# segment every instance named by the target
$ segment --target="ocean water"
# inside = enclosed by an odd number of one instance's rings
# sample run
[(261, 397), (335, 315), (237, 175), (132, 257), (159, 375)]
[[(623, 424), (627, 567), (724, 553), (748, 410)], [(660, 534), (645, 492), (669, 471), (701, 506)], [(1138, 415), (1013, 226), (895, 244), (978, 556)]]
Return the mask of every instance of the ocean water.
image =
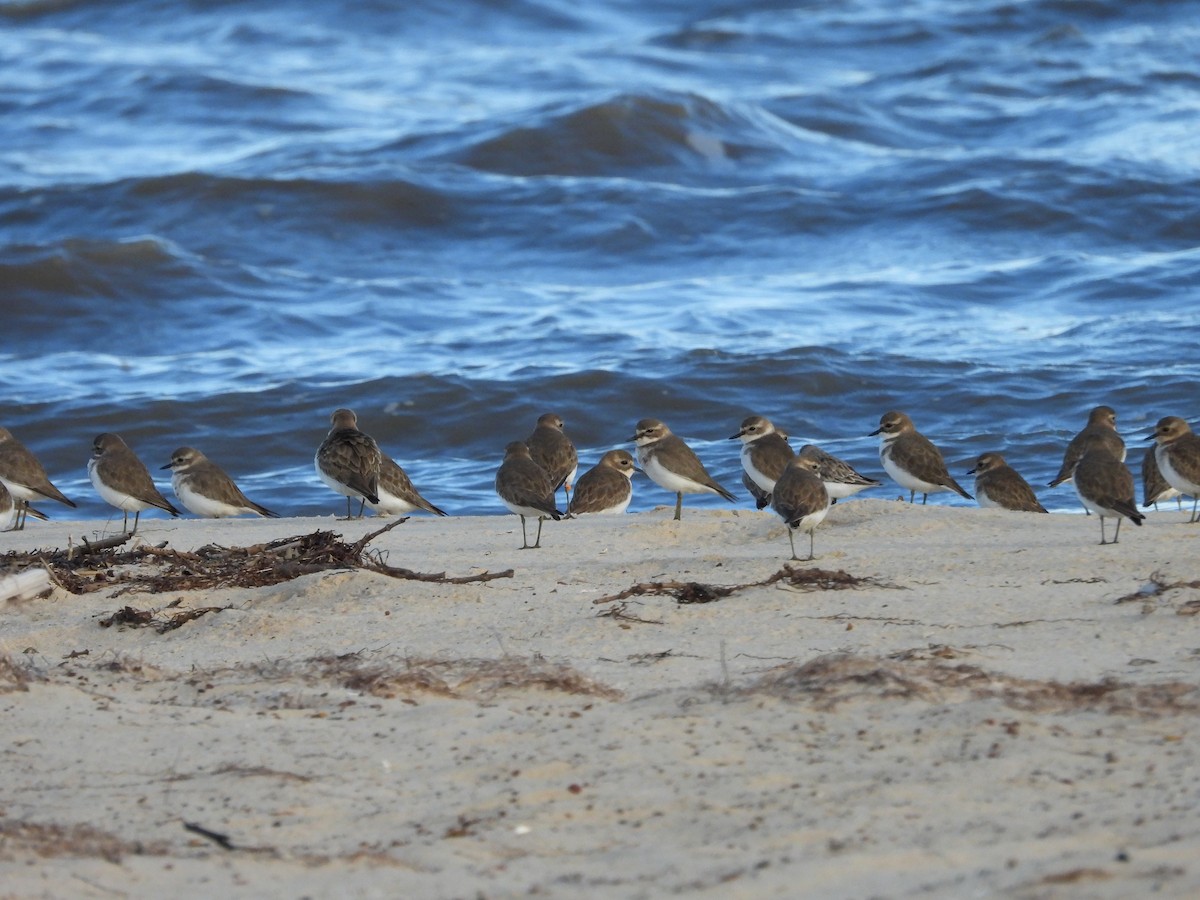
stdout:
[[(121, 433), (154, 470), (180, 445), (195, 445), (230, 471), (252, 498), (287, 515), (334, 514), (343, 502), (316, 479), (311, 462), (334, 408), (348, 405), (431, 501), (456, 514), (504, 513), (491, 487), (506, 442), (527, 436), (541, 412), (559, 412), (586, 465), (627, 442), (638, 418), (659, 417), (690, 442), (718, 479), (740, 492), (738, 443), (726, 440), (752, 412), (882, 478), (873, 431), (885, 410), (902, 409), (941, 447), (960, 481), (978, 453), (998, 449), (1037, 486), (1056, 473), (1065, 443), (1100, 402), (1116, 408), (1136, 475), (1143, 438), (1162, 414), (1200, 420), (1200, 67), (1200, 3), (1109, 0), (830, 0), (803, 2), (488, 0), (312, 3), (0, 0), (0, 421), (33, 449), (86, 518), (110, 515), (85, 476), (91, 441), (101, 430)], [(632, 511), (674, 500), (639, 476)], [(1070, 487), (1039, 491), (1050, 509), (1079, 510)], [(687, 506), (723, 506), (716, 498), (688, 498)], [(898, 496), (892, 482), (863, 496)]]

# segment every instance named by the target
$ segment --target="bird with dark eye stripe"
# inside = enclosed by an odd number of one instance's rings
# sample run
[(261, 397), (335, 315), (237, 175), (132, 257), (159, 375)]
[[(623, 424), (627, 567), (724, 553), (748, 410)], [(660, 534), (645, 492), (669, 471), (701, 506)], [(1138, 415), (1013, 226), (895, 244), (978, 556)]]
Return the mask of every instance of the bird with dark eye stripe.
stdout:
[(880, 460), (889, 476), (903, 487), (910, 490), (910, 503), (915, 501), (915, 492), (922, 492), (924, 505), (930, 493), (952, 491), (969, 500), (975, 499), (954, 480), (948, 471), (941, 451), (927, 438), (917, 430), (909, 416), (902, 412), (892, 411), (881, 416), (879, 427), (868, 436), (880, 435)]
[(1046, 513), (1047, 511), (1038, 500), (1031, 486), (1016, 470), (1010, 466), (999, 452), (985, 452), (979, 456), (974, 467), (966, 473), (975, 475), (975, 497), (981, 507), (1001, 508), (1016, 511)]

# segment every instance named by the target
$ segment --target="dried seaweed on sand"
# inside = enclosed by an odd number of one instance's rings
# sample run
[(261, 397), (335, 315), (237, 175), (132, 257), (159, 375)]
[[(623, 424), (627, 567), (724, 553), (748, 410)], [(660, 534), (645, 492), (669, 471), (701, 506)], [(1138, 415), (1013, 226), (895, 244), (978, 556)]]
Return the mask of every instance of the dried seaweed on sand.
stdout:
[(639, 583), (618, 593), (599, 598), (592, 602), (597, 605), (619, 601), (635, 596), (670, 594), (681, 604), (707, 603), (719, 600), (745, 589), (766, 586), (779, 583), (781, 587), (800, 590), (830, 590), (851, 589), (869, 586), (880, 587), (896, 587), (868, 577), (855, 576), (842, 570), (826, 570), (818, 568), (800, 568), (785, 564), (781, 569), (763, 580), (730, 586), (711, 585), (698, 582), (671, 581)]
[(242, 548), (208, 545), (193, 551), (182, 551), (163, 546), (142, 545), (125, 551), (116, 546), (87, 545), (66, 550), (9, 553), (0, 558), (0, 572), (30, 565), (44, 565), (56, 585), (71, 593), (80, 594), (117, 587), (113, 597), (133, 592), (157, 593), (220, 588), (270, 586), (308, 574), (345, 569), (361, 569), (400, 579), (453, 584), (481, 582), (514, 576), (512, 570), (451, 577), (443, 573), (424, 573), (387, 564), (382, 553), (367, 549), (371, 541), (405, 521), (401, 518), (349, 544), (331, 531), (319, 531)]

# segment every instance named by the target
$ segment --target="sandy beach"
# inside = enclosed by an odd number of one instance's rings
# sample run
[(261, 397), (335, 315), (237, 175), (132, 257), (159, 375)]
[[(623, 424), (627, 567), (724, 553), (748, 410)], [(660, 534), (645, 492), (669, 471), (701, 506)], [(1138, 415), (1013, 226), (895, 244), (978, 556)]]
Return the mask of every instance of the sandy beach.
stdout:
[[(665, 507), (634, 515), (547, 522), (539, 550), (522, 551), (517, 517), (412, 518), (369, 542), (372, 560), (446, 578), (427, 582), (357, 567), (315, 571), (265, 586), (129, 592), (121, 572), (161, 569), (161, 553), (129, 569), (82, 571), (99, 589), (76, 595), (57, 585), (47, 595), (5, 602), (0, 640), (0, 700), (5, 738), (0, 784), (0, 897), (221, 896), (342, 897), (1069, 897), (1195, 896), (1200, 889), (1200, 754), (1193, 745), (1200, 722), (1200, 528), (1171, 506), (1121, 530), (1120, 544), (1100, 547), (1097, 519), (855, 499), (837, 504), (816, 534), (816, 561), (790, 564), (785, 528), (772, 512), (685, 509), (682, 523)], [(388, 521), (325, 518), (228, 521), (143, 519), (137, 542), (169, 551), (243, 547), (326, 530), (352, 543)], [(62, 549), (95, 539), (104, 522), (54, 521), (0, 536), (0, 552)], [(103, 623), (127, 607), (144, 619)]]

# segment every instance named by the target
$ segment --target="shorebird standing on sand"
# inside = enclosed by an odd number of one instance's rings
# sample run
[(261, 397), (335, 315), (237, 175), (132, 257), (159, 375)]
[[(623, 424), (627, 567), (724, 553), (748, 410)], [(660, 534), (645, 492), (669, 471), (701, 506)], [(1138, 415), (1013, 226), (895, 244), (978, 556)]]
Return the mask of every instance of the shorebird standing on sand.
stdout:
[(88, 463), (89, 478), (101, 498), (124, 513), (123, 529), (128, 530), (128, 512), (135, 511), (135, 522), (131, 534), (136, 533), (141, 511), (154, 507), (161, 509), (176, 518), (181, 513), (157, 489), (147, 468), (119, 435), (103, 432), (94, 439), (92, 457)]
[(890, 411), (881, 416), (879, 427), (868, 436), (881, 435), (880, 458), (885, 470), (901, 486), (910, 490), (910, 503), (915, 502), (915, 492), (922, 492), (924, 505), (930, 493), (952, 491), (969, 500), (975, 499), (954, 480), (948, 471), (941, 452), (930, 440), (916, 430), (911, 419), (904, 412)]
[(637, 470), (632, 455), (625, 450), (617, 449), (606, 452), (596, 466), (584, 473), (577, 481), (568, 511), (571, 515), (582, 514), (620, 514), (626, 512), (632, 497), (632, 476)]
[[(76, 504), (51, 483), (40, 461), (6, 428), (0, 427), (0, 482), (6, 487), (14, 502), (15, 520), (12, 530), (23, 530), (27, 513), (32, 511), (28, 505), (31, 500), (52, 499), (74, 508)], [(43, 513), (33, 512), (36, 518), (46, 518)]]
[(1022, 511), (1043, 513), (1047, 512), (1026, 480), (1006, 462), (999, 452), (985, 452), (979, 456), (975, 466), (966, 473), (975, 475), (975, 497), (980, 506)]
[[(1072, 474), (1073, 485), (1080, 500), (1088, 511), (1096, 513), (1100, 520), (1101, 534), (1101, 545), (1118, 542), (1122, 516), (1128, 518), (1137, 526), (1141, 526), (1144, 516), (1136, 507), (1133, 476), (1124, 463), (1113, 456), (1111, 450), (1100, 441), (1094, 441), (1085, 445)], [(1117, 523), (1112, 542), (1106, 541), (1104, 521), (1106, 517), (1116, 518)]]
[(1116, 413), (1111, 407), (1102, 405), (1094, 408), (1090, 412), (1086, 426), (1072, 438), (1064, 452), (1063, 460), (1058, 473), (1047, 485), (1053, 487), (1071, 480), (1076, 466), (1086, 448), (1107, 451), (1119, 462), (1124, 462), (1126, 455), (1126, 448), (1123, 440), (1116, 429)]
[(682, 497), (684, 493), (713, 493), (733, 502), (735, 496), (713, 479), (693, 451), (661, 421), (649, 418), (638, 421), (631, 441), (636, 442), (638, 458), (643, 470), (656, 484), (677, 495), (674, 519), (681, 520)]
[(357, 428), (357, 416), (352, 410), (340, 408), (331, 413), (331, 429), (319, 447), (314, 459), (316, 471), (321, 481), (336, 492), (346, 497), (348, 519), (354, 518), (351, 511), (351, 499), (356, 497), (360, 498), (360, 509), (357, 517), (361, 518), (367, 501), (379, 504), (378, 487), (382, 455), (374, 439)]
[(198, 516), (213, 518), (233, 517), (248, 514), (254, 514), (262, 517), (277, 518), (277, 514), (247, 498), (228, 474), (197, 449), (182, 446), (173, 452), (169, 462), (161, 468), (172, 470), (172, 487), (177, 497), (186, 509)]
[(1197, 505), (1200, 501), (1200, 437), (1194, 434), (1186, 421), (1179, 416), (1169, 416), (1161, 418), (1150, 438), (1156, 441), (1155, 456), (1161, 474), (1170, 485), (1181, 493), (1193, 496), (1192, 524), (1197, 521)]
[[(552, 484), (544, 469), (532, 460), (527, 445), (520, 441), (513, 441), (506, 446), (504, 459), (496, 474), (495, 483), (496, 493), (507, 508), (520, 517), (523, 537), (523, 549), (534, 549), (539, 548), (543, 520), (548, 517), (556, 521), (562, 518), (562, 514), (556, 507)], [(526, 529), (526, 517), (536, 518), (538, 523), (537, 536), (533, 545), (528, 544)]]
[(578, 458), (575, 446), (565, 433), (563, 420), (555, 413), (546, 413), (538, 418), (535, 429), (525, 441), (532, 459), (547, 472), (555, 493), (562, 486), (569, 502), (575, 476), (578, 469)]
[(403, 468), (396, 463), (391, 457), (381, 451), (381, 463), (377, 491), (379, 499), (378, 503), (367, 500), (367, 504), (381, 516), (392, 515), (402, 515), (409, 512), (426, 511), (438, 516), (447, 516), (446, 512), (430, 503), (420, 494)]
[(776, 483), (772, 495), (772, 506), (783, 519), (787, 527), (793, 560), (798, 560), (794, 546), (794, 534), (796, 530), (807, 531), (810, 537), (810, 554), (807, 560), (814, 559), (814, 530), (825, 518), (832, 502), (819, 473), (820, 461), (811, 447), (791, 459)]

